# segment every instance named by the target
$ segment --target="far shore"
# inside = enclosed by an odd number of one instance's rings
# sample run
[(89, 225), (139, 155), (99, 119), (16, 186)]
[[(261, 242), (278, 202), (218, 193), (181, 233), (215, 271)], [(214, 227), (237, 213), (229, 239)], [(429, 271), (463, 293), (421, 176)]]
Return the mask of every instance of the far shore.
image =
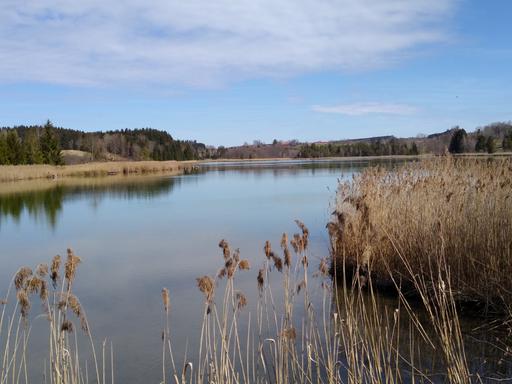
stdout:
[[(0, 183), (37, 180), (53, 180), (74, 177), (82, 177), (117, 176), (158, 174), (179, 175), (191, 170), (196, 166), (201, 164), (216, 163), (287, 161), (356, 161), (421, 159), (437, 157), (433, 154), (423, 154), (421, 155), (399, 155), (377, 156), (332, 157), (310, 158), (264, 158), (242, 159), (213, 159), (182, 161), (128, 161), (94, 162), (75, 165), (54, 166), (50, 165), (16, 165), (10, 166), (0, 165)], [(512, 156), (512, 152), (501, 152), (493, 154), (479, 153), (467, 153), (455, 155), (465, 157), (481, 157)]]
[(105, 176), (128, 175), (165, 173), (166, 174), (180, 174), (192, 168), (196, 161), (124, 161), (122, 162), (97, 162), (74, 165), (55, 166), (51, 165), (30, 165), (0, 166), (0, 182), (9, 182), (26, 180), (49, 179), (58, 179), (70, 177), (90, 177)]

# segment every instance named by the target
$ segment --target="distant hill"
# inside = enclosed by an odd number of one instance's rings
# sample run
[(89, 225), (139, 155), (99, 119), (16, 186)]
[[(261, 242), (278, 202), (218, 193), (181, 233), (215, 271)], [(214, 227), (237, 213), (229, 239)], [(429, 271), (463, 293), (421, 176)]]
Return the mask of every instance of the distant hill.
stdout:
[[(444, 131), (426, 136), (422, 135), (406, 138), (397, 138), (391, 135), (352, 139), (336, 140), (324, 142), (302, 143), (295, 140), (285, 142), (276, 140), (271, 144), (266, 144), (256, 140), (252, 145), (246, 144), (241, 146), (227, 147), (219, 147), (211, 156), (215, 158), (239, 159), (274, 158), (307, 158), (330, 157), (405, 155), (414, 155), (427, 153), (438, 154), (446, 153), (449, 149), (452, 138), (455, 132), (462, 128), (456, 127)], [(496, 151), (512, 151), (512, 122), (497, 122), (478, 128), (474, 132), (464, 133), (463, 152)], [(480, 139), (481, 144), (485, 139), (485, 144), (478, 146), (477, 143)]]

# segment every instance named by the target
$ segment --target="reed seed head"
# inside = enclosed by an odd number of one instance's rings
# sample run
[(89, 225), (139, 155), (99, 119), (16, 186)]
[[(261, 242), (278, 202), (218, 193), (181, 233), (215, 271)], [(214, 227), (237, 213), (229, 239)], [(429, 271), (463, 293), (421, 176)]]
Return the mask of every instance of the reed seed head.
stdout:
[(291, 340), (295, 340), (297, 335), (296, 336), (296, 331), (294, 327), (290, 327), (282, 331), (282, 336), (287, 339)]
[(213, 298), (214, 290), (214, 280), (210, 277), (206, 275), (196, 279), (199, 290), (204, 294), (207, 301), (207, 302), (211, 302)]
[(58, 283), (60, 266), (61, 262), (61, 257), (57, 254), (52, 260), (50, 271), (50, 277), (52, 281), (54, 288), (56, 288)]
[(168, 289), (164, 287), (161, 292), (164, 309), (166, 313), (168, 313), (170, 308), (170, 298), (169, 291)]
[(18, 270), (18, 271), (15, 276), (14, 281), (15, 287), (17, 291), (18, 291), (24, 287), (27, 280), (31, 275), (32, 277), (32, 270), (27, 267), (23, 267)]
[(68, 283), (68, 289), (75, 279), (77, 266), (81, 261), (80, 257), (76, 256), (72, 250), (68, 248), (67, 253), (67, 259), (65, 265), (65, 278), (67, 279)]
[(270, 259), (270, 255), (272, 251), (271, 249), (271, 245), (270, 241), (267, 240), (265, 243), (264, 250), (265, 254), (268, 259)]
[(18, 303), (20, 307), (20, 311), (23, 318), (26, 318), (29, 312), (31, 304), (30, 303), (29, 296), (26, 290), (24, 289), (19, 289), (17, 292), (17, 297)]
[(239, 262), (239, 269), (242, 270), (249, 270), (250, 268), (250, 264), (248, 260), (246, 259), (244, 259)]
[(258, 287), (259, 290), (262, 291), (264, 286), (264, 269), (260, 269), (258, 273), (257, 279)]
[(238, 311), (247, 305), (247, 299), (245, 295), (242, 292), (238, 291), (235, 296), (236, 298), (237, 305)]
[(39, 264), (36, 269), (36, 274), (38, 277), (43, 278), (47, 276), (49, 271), (49, 268), (47, 264)]
[(281, 242), (281, 246), (284, 250), (287, 246), (288, 242), (288, 235), (285, 233), (282, 234)]
[(61, 332), (65, 332), (72, 333), (73, 331), (73, 323), (69, 320), (64, 320), (61, 325)]

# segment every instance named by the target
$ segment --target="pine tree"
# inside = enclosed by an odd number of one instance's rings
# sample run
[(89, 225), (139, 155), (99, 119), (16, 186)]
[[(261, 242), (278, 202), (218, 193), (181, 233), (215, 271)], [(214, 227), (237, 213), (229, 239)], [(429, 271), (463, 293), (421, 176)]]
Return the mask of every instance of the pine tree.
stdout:
[(486, 151), (486, 147), (487, 143), (485, 137), (479, 132), (478, 131), (477, 137), (477, 141), (475, 145), (475, 151), (478, 152), (482, 152)]
[(465, 149), (465, 139), (467, 135), (466, 131), (463, 129), (457, 127), (454, 131), (448, 149), (450, 153), (463, 153)]
[(9, 160), (6, 137), (6, 132), (4, 131), (0, 131), (0, 165), (6, 165), (10, 164)]
[(63, 160), (61, 154), (59, 141), (56, 135), (55, 130), (49, 119), (43, 128), (43, 134), (41, 138), (41, 147), (43, 159), (43, 162), (47, 164), (58, 165), (63, 165)]
[(8, 131), (6, 137), (7, 155), (9, 160), (9, 164), (16, 165), (24, 163), (24, 158), (23, 154), (21, 141), (19, 137), (18, 132), (14, 129)]
[(492, 136), (489, 136), (487, 139), (486, 146), (487, 152), (490, 153), (490, 154), (495, 152), (496, 150), (494, 139), (493, 140)]
[(25, 159), (27, 164), (43, 164), (43, 155), (40, 142), (38, 138), (35, 130), (31, 130), (26, 133), (25, 138), (23, 142), (23, 150)]

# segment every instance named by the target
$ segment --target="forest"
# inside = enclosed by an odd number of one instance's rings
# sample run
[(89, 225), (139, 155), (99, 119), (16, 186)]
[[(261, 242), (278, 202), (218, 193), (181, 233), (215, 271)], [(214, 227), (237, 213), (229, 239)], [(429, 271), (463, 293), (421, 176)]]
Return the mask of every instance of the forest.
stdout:
[(7, 165), (30, 164), (48, 164), (59, 165), (64, 164), (63, 151), (80, 151), (87, 154), (89, 161), (122, 160), (191, 160), (203, 158), (207, 152), (206, 145), (192, 141), (185, 141), (175, 140), (169, 133), (151, 128), (135, 129), (130, 129), (102, 132), (85, 132), (77, 130), (56, 127), (48, 120), (44, 126), (21, 126), (0, 128), (0, 164)]

